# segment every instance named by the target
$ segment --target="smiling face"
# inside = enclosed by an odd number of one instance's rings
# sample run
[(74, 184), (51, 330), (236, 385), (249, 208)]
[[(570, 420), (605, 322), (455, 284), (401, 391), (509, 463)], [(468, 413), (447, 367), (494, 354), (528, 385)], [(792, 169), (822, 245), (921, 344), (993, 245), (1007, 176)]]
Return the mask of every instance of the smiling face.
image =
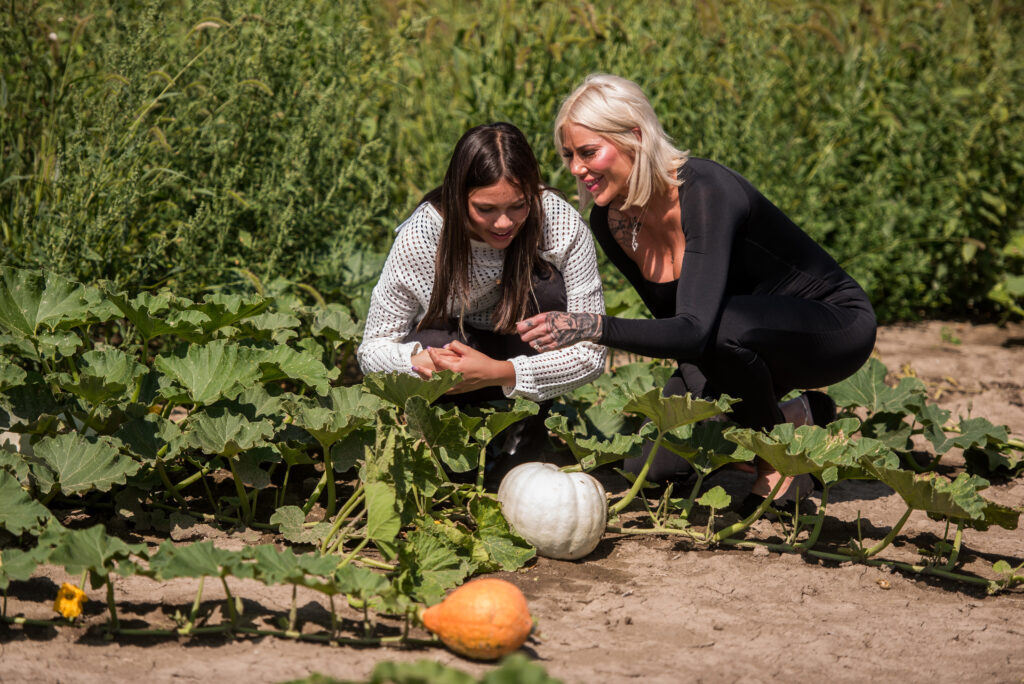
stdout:
[(473, 189), (468, 193), (468, 207), (469, 229), (472, 239), (482, 241), (496, 249), (505, 249), (510, 245), (529, 215), (530, 207), (523, 192), (516, 186), (503, 178), (494, 184)]
[(590, 129), (575, 123), (567, 123), (562, 129), (562, 158), (567, 167), (593, 197), (595, 203), (599, 206), (606, 206), (615, 201), (617, 206), (621, 205), (628, 195), (628, 187), (629, 177), (633, 169), (634, 159), (632, 155), (619, 149), (612, 142)]

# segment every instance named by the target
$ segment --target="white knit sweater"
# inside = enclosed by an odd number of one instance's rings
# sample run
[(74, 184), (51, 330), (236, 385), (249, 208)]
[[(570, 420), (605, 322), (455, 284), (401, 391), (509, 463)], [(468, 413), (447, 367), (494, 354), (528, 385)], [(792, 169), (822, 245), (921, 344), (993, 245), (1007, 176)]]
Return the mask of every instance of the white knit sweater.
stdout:
[[(442, 227), (442, 217), (428, 202), (419, 206), (399, 228), (379, 280), (373, 291), (362, 343), (356, 351), (362, 372), (399, 371), (415, 375), (411, 368), (411, 357), (422, 349), (418, 342), (402, 343), (426, 312), (434, 282), (435, 258)], [(545, 221), (540, 256), (563, 274), (567, 295), (567, 311), (604, 314), (603, 294), (592, 236), (577, 211), (555, 193), (545, 192), (543, 198)], [(567, 392), (596, 378), (603, 370), (607, 349), (600, 345), (583, 342), (556, 351), (510, 358), (516, 373), (516, 385), (502, 387), (506, 395), (540, 401)], [(492, 248), (482, 242), (473, 241), (470, 274), (470, 303), (464, 319), (467, 324), (483, 329), (493, 329), (492, 316), (500, 297), (499, 279), (503, 268), (504, 251)]]

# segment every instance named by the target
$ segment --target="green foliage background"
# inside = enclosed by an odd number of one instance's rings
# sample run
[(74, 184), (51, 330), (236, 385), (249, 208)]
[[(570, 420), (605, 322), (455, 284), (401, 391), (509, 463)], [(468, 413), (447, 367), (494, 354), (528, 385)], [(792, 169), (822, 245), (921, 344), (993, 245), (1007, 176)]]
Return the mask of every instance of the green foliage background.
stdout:
[[(1024, 26), (1024, 9), (1017, 3), (946, 0), (870, 0), (832, 5), (801, 0), (648, 3), (637, 0), (566, 2), (359, 0), (335, 2), (75, 0), (5, 0), (0, 34), (0, 223), (3, 263), (50, 268), (84, 281), (103, 279), (130, 290), (167, 284), (183, 295), (240, 287), (263, 289), (278, 277), (305, 284), (358, 310), (390, 244), (391, 229), (442, 176), (452, 145), (467, 127), (496, 119), (512, 120), (529, 135), (550, 181), (571, 195), (574, 187), (552, 147), (550, 126), (562, 98), (591, 71), (609, 71), (637, 80), (652, 99), (667, 131), (695, 155), (717, 159), (744, 174), (826, 247), (868, 290), (882, 319), (1006, 315), (1024, 296), (1018, 245), (1024, 232), (1024, 54), (1014, 45)], [(620, 290), (621, 280), (607, 273), (608, 292)]]

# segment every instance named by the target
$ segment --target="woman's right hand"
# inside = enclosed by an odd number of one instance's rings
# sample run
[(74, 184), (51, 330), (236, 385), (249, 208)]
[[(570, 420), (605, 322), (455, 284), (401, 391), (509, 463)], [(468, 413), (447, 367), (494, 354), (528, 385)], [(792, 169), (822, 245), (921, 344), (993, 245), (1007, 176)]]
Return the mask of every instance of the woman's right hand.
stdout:
[(412, 370), (418, 374), (423, 380), (429, 380), (437, 369), (427, 349), (426, 348), (411, 357), (411, 362)]

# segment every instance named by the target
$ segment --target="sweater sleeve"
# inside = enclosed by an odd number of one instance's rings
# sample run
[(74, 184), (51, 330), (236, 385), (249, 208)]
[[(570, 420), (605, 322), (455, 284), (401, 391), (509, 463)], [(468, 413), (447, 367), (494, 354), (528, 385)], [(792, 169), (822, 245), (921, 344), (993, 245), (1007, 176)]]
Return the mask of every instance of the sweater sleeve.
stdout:
[(750, 205), (748, 196), (736, 178), (724, 170), (718, 173), (688, 178), (680, 188), (681, 221), (685, 240), (685, 250), (676, 295), (675, 316), (650, 320), (627, 319), (605, 316), (603, 320), (601, 343), (610, 347), (656, 358), (691, 359), (701, 355), (708, 342), (723, 305), (734, 244), (749, 217)]
[[(589, 231), (577, 211), (554, 193), (547, 192), (544, 198), (545, 224), (544, 247), (541, 256), (562, 273), (567, 293), (567, 311), (604, 314), (603, 294), (594, 245)], [(587, 342), (581, 342), (562, 349), (530, 356), (517, 356), (510, 359), (516, 371), (516, 385), (503, 388), (508, 397), (520, 396), (536, 401), (541, 401), (567, 392), (593, 380), (603, 372), (607, 353), (605, 346)]]
[(429, 205), (421, 205), (399, 229), (378, 281), (373, 290), (362, 341), (356, 353), (362, 373), (398, 371), (415, 375), (411, 368), (411, 356), (422, 350), (419, 342), (403, 343), (403, 339), (411, 333), (416, 323), (426, 310), (433, 285), (437, 237), (440, 227), (440, 218)]

